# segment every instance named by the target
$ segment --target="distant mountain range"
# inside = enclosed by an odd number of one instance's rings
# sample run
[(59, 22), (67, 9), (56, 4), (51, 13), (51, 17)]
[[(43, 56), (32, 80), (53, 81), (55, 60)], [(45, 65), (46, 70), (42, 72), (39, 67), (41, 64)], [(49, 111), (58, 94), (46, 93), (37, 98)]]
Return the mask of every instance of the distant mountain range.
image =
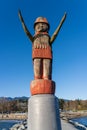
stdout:
[[(21, 97), (13, 97), (15, 98), (9, 97), (0, 97), (0, 100), (6, 99), (7, 101), (18, 100), (28, 100), (29, 98), (30, 97), (23, 96)], [(66, 99), (62, 99), (66, 102), (70, 101), (71, 100)], [(61, 100), (61, 98), (59, 98), (57, 99)]]
[(9, 97), (0, 97), (0, 100), (5, 99), (9, 101), (16, 100), (26, 100), (30, 98), (28, 97), (23, 96), (21, 97), (13, 97), (15, 98)]

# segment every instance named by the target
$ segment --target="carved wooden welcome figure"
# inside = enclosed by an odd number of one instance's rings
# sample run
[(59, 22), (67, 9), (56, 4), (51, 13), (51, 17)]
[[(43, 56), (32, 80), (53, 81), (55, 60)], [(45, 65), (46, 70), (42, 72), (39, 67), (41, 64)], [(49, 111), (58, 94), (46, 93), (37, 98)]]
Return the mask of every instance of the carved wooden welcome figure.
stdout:
[(50, 41), (50, 37), (48, 33), (49, 29), (49, 25), (46, 19), (47, 18), (40, 17), (38, 18), (37, 18), (34, 24), (35, 33), (34, 37), (33, 46), (33, 50), (32, 55), (34, 63), (34, 71), (35, 79), (51, 79), (51, 70), (52, 66), (51, 68), (52, 55)]
[(31, 91), (32, 95), (35, 94), (40, 94), (49, 93), (47, 94), (51, 93), (51, 94), (55, 92), (55, 83), (51, 80), (52, 78), (52, 47), (51, 49), (52, 45), (53, 42), (57, 36), (60, 29), (66, 17), (66, 12), (64, 15), (59, 25), (54, 33), (50, 39), (49, 33), (48, 35), (49, 29), (50, 27), (48, 22), (46, 18), (42, 17), (38, 17), (35, 22), (34, 25), (35, 33), (33, 37), (27, 28), (25, 24), (22, 16), (20, 10), (19, 13), (19, 17), (22, 23), (23, 28), (25, 32), (31, 41), (32, 43), (32, 54), (34, 69), (34, 79), (36, 80), (32, 81), (31, 86)]

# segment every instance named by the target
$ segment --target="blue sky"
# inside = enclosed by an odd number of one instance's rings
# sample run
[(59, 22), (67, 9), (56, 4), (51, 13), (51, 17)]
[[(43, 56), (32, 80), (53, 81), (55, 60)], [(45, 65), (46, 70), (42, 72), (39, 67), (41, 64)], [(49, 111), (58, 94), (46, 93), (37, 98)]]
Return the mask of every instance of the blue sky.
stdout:
[(43, 16), (47, 18), (50, 24), (50, 29), (49, 33), (51, 37), (53, 32), (54, 32), (60, 21), (65, 12), (67, 12), (67, 16), (66, 20), (63, 25), (56, 40), (54, 42), (52, 47), (53, 51), (53, 79), (56, 83), (56, 94), (59, 98), (72, 99), (87, 99), (87, 0), (43, 0), (45, 1), (37, 0), (1, 0), (0, 3), (0, 96), (9, 96), (13, 97), (18, 96), (30, 96), (30, 92), (29, 88), (31, 80), (34, 80), (33, 75), (32, 52), (32, 45), (23, 30), (20, 21), (18, 17), (18, 10), (20, 9), (21, 11), (26, 24), (32, 35), (34, 35), (34, 31), (33, 26), (35, 19), (40, 16)]

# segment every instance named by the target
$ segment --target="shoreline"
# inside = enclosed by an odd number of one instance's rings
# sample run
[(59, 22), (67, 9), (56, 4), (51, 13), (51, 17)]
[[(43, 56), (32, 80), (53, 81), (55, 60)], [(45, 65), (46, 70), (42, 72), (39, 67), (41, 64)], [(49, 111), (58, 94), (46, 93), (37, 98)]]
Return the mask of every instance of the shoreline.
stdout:
[[(75, 112), (69, 111), (71, 112), (61, 112), (60, 115), (62, 121), (64, 121), (64, 122), (67, 126), (66, 127), (68, 126), (67, 122), (68, 123), (72, 126), (74, 126), (74, 128), (73, 129), (69, 129), (71, 130), (75, 129), (76, 130), (81, 129), (86, 130), (87, 128), (86, 126), (79, 123), (78, 121), (76, 122), (71, 119), (73, 119), (78, 118), (76, 119), (80, 118), (87, 117), (87, 111), (81, 111)], [(66, 130), (65, 128), (64, 130)], [(68, 130), (68, 129), (67, 128), (67, 130)]]
[[(83, 117), (87, 117), (87, 111), (79, 111), (75, 112), (71, 111), (68, 111), (64, 112), (60, 112), (60, 118), (63, 120), (69, 121), (71, 119)], [(0, 114), (0, 120), (24, 120), (28, 118), (27, 114), (28, 115), (27, 111), (26, 113), (12, 113), (8, 114), (4, 113), (5, 114)]]
[(0, 120), (23, 120), (27, 119), (27, 113), (13, 113), (9, 114), (0, 114)]
[[(69, 111), (71, 112), (61, 112), (60, 114), (61, 126), (62, 130), (79, 130), (75, 127), (84, 128), (86, 127), (84, 126), (83, 126), (80, 124), (76, 122), (76, 123), (72, 121), (72, 119), (82, 117), (86, 117), (87, 115), (87, 110), (85, 113), (84, 111), (78, 112), (73, 112)], [(21, 120), (22, 122), (18, 124), (16, 124), (13, 126), (12, 127), (10, 130), (15, 130), (17, 126), (18, 127), (20, 128), (20, 127), (22, 128), (26, 127), (26, 129), (24, 130), (27, 130), (27, 115), (29, 114), (25, 113), (12, 113), (10, 114), (0, 114), (0, 120)]]
[[(78, 130), (75, 126), (67, 121), (61, 119), (61, 130)], [(25, 121), (24, 121), (21, 123), (16, 124), (11, 127), (10, 130), (15, 130), (20, 129), (23, 130), (21, 129), (26, 130), (27, 130), (27, 126), (28, 128), (27, 124), (27, 120)]]
[(68, 120), (76, 118), (85, 117), (87, 117), (87, 111), (79, 111), (75, 112), (71, 111), (66, 111), (68, 112), (60, 112), (60, 118), (64, 120)]

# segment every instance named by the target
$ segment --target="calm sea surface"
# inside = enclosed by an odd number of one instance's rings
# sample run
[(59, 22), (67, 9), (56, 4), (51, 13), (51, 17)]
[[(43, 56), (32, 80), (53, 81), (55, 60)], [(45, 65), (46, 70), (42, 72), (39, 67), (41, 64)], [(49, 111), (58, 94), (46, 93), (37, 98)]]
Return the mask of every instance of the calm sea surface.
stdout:
[(20, 121), (10, 120), (0, 120), (0, 130), (9, 130), (9, 127), (10, 129), (13, 125), (18, 123)]
[(73, 121), (75, 126), (80, 130), (87, 130), (87, 117), (79, 117), (81, 118), (76, 118), (71, 120)]

